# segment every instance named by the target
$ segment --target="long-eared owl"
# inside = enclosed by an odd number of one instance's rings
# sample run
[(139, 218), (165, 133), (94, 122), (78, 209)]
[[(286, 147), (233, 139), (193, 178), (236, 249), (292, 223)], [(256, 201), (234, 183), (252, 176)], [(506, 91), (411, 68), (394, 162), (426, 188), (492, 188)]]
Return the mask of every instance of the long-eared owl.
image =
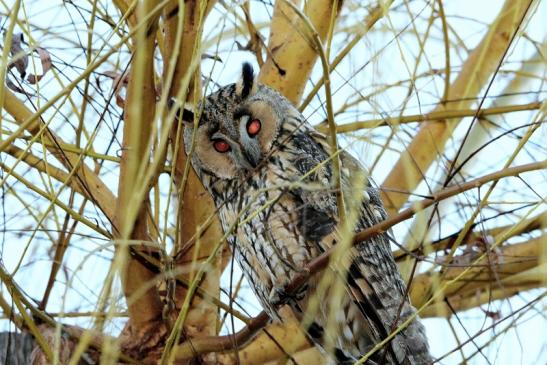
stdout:
[[(288, 296), (283, 289), (296, 274), (301, 272), (309, 261), (340, 242), (344, 235), (338, 212), (331, 148), (325, 136), (314, 129), (288, 100), (274, 90), (255, 81), (252, 66), (244, 63), (241, 81), (221, 88), (204, 99), (194, 112), (186, 109), (178, 113), (185, 121), (184, 140), (193, 167), (215, 202), (221, 222), (235, 257), (262, 306), (272, 318), (276, 319), (278, 304), (287, 303), (302, 321), (309, 338), (334, 362), (340, 364), (353, 363), (384, 339), (416, 312), (405, 294), (405, 286), (391, 253), (388, 232), (352, 246), (348, 244), (340, 263), (331, 262), (326, 270), (313, 277), (298, 293)], [(355, 176), (364, 176), (364, 170), (360, 163), (346, 152), (339, 154), (341, 169), (341, 188), (346, 198), (347, 211), (355, 211), (351, 232), (370, 227), (387, 217), (378, 193), (364, 177), (359, 185)], [(417, 317), (368, 359), (368, 364), (424, 364), (431, 361), (424, 329)]]

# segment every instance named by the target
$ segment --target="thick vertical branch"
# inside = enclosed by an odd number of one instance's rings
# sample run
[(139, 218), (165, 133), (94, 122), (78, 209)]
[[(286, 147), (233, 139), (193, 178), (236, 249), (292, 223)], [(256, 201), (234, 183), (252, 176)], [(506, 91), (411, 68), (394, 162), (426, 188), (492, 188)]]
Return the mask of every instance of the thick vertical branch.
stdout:
[[(176, 161), (175, 180), (179, 202), (178, 217), (178, 227), (176, 247), (177, 260), (176, 265), (179, 271), (186, 273), (184, 279), (191, 280), (193, 270), (198, 269), (193, 264), (198, 264), (211, 255), (215, 244), (219, 242), (222, 235), (219, 221), (215, 215), (211, 224), (202, 232), (198, 232), (199, 227), (209, 220), (215, 211), (214, 203), (191, 167), (189, 166), (182, 141), (182, 124), (173, 129), (172, 137), (173, 145), (177, 148), (174, 152)], [(183, 9), (178, 9), (179, 1), (173, 1), (165, 8), (165, 33), (166, 55), (165, 64), (173, 67), (173, 76), (164, 74), (164, 82), (171, 80), (169, 95), (182, 97), (196, 105), (201, 95), (201, 84), (199, 62), (201, 55), (200, 46), (203, 24), (207, 15), (215, 2), (185, 1)], [(196, 297), (193, 301), (185, 321), (185, 334), (191, 337), (199, 337), (216, 334), (217, 307), (213, 304)], [(200, 287), (218, 298), (220, 285), (221, 266), (220, 257), (207, 273)], [(178, 287), (176, 291), (176, 305), (179, 309), (187, 293), (186, 288)], [(179, 28), (179, 17), (183, 17), (182, 28)], [(188, 87), (182, 83), (190, 77), (190, 81)], [(190, 240), (199, 233), (199, 237), (189, 244)], [(195, 241), (200, 241), (197, 248)]]
[(133, 15), (132, 13), (134, 9), (133, 5), (130, 5), (130, 1), (122, 0), (113, 0), (114, 4), (120, 11), (122, 15), (123, 16), (127, 17), (127, 21), (129, 26), (135, 26), (137, 21), (134, 13)]
[[(154, 34), (150, 29), (156, 29), (157, 17), (144, 25), (138, 30), (134, 39), (135, 49), (127, 91), (127, 97), (123, 135), (123, 151), (120, 164), (120, 174), (118, 190), (118, 199), (115, 216), (116, 236), (120, 241), (117, 246), (117, 254), (126, 254), (127, 260), (122, 270), (123, 287), (126, 298), (131, 298), (128, 305), (131, 332), (133, 337), (141, 337), (146, 327), (161, 315), (162, 305), (155, 287), (153, 286), (141, 296), (133, 298), (133, 294), (142, 286), (154, 279), (154, 274), (138, 261), (130, 256), (127, 252), (120, 252), (127, 249), (126, 241), (141, 242), (132, 248), (139, 250), (149, 241), (148, 226), (149, 202), (146, 196), (142, 201), (135, 204), (134, 198), (138, 181), (142, 178), (143, 162), (147, 160), (149, 155), (148, 147), (154, 121), (155, 105), (155, 93), (153, 59), (155, 43)], [(137, 8), (137, 19), (142, 19), (156, 4), (152, 1), (145, 1)]]
[[(276, 89), (295, 104), (299, 102), (308, 79), (318, 57), (318, 53), (309, 41), (311, 35), (301, 19), (284, 0), (278, 0), (275, 5), (270, 31), (270, 38), (268, 46), (269, 51), (267, 60), (260, 71), (259, 78), (260, 82)], [(334, 10), (338, 14), (343, 1), (321, 0), (311, 0), (306, 2), (304, 12), (310, 20), (321, 39), (325, 39), (328, 33), (332, 13)], [(291, 0), (296, 5), (300, 5), (300, 0)], [(334, 4), (338, 4), (337, 8), (333, 9)]]
[[(503, 58), (532, 0), (507, 0), (499, 14), (487, 33), (479, 44), (464, 63), (461, 71), (454, 83), (450, 85), (448, 93), (448, 100), (456, 100), (449, 104), (450, 109), (455, 110), (469, 108), (480, 91), (490, 80)], [(382, 185), (382, 197), (389, 215), (395, 214), (407, 200), (410, 192), (414, 190), (422, 180), (426, 172), (439, 154), (443, 152), (447, 141), (450, 137), (457, 123), (446, 121), (423, 122), (417, 134), (401, 156)], [(443, 103), (437, 106), (433, 112), (440, 112), (445, 110), (445, 104)]]

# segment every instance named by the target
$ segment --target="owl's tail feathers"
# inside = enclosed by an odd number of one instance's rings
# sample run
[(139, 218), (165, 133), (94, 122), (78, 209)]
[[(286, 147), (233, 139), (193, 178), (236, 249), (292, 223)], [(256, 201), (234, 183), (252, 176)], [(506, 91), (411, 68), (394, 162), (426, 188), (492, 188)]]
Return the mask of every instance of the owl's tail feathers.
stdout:
[[(393, 345), (393, 349), (398, 362), (402, 364), (419, 365), (431, 364), (433, 360), (429, 352), (429, 348), (424, 327), (420, 321), (417, 315), (412, 322), (394, 339)], [(408, 303), (404, 303), (399, 322), (399, 326), (415, 313), (415, 309)]]

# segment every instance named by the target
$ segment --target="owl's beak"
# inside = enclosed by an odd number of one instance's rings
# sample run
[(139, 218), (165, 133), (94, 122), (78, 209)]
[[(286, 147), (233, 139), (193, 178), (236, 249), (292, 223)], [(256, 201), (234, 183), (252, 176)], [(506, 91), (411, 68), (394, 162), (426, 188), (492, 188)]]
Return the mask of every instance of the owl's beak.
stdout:
[(259, 163), (260, 159), (260, 155), (259, 150), (257, 154), (253, 151), (248, 151), (246, 150), (243, 152), (245, 159), (252, 168), (253, 169), (257, 167)]
[(254, 168), (248, 161), (246, 157), (245, 157), (240, 153), (235, 154), (235, 155), (237, 163), (238, 164), (240, 169), (247, 171), (253, 170)]
[(248, 148), (240, 147), (235, 150), (236, 154), (237, 161), (241, 168), (249, 171), (253, 170), (257, 167), (259, 163), (261, 158), (261, 154), (260, 150), (258, 146), (248, 145)]
[(257, 140), (255, 139), (247, 139), (242, 145), (242, 151), (245, 159), (254, 170), (258, 166), (262, 159), (262, 154), (261, 149)]

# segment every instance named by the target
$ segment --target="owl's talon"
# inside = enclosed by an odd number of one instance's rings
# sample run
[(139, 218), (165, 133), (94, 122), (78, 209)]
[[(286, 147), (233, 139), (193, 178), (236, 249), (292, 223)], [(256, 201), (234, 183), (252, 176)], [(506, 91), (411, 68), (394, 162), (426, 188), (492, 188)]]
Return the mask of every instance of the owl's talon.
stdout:
[(299, 301), (303, 299), (305, 295), (308, 288), (307, 284), (301, 287), (294, 293), (288, 293), (286, 289), (286, 285), (280, 286), (274, 286), (271, 290), (269, 296), (269, 302), (275, 306), (284, 305), (291, 301)]
[(273, 287), (270, 292), (269, 297), (269, 301), (272, 305), (277, 306), (279, 306), (287, 303), (290, 299), (284, 289), (285, 288), (279, 287)]

